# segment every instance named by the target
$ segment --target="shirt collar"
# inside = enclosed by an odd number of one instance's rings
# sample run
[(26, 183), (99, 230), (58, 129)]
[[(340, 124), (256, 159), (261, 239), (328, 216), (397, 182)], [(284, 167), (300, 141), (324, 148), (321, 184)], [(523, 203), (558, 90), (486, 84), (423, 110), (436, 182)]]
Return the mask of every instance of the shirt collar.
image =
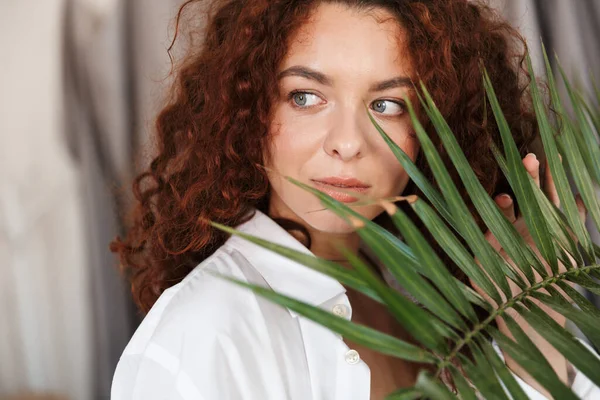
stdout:
[[(345, 289), (337, 280), (326, 275), (255, 244), (236, 235), (231, 235), (226, 244), (240, 251), (264, 278), (270, 288), (280, 293), (314, 306), (318, 306), (339, 295), (345, 293)], [(256, 214), (246, 222), (235, 227), (236, 230), (297, 250), (310, 255), (315, 256), (311, 251), (269, 217), (258, 209), (254, 209)], [(298, 314), (288, 308), (292, 316), (296, 318)]]

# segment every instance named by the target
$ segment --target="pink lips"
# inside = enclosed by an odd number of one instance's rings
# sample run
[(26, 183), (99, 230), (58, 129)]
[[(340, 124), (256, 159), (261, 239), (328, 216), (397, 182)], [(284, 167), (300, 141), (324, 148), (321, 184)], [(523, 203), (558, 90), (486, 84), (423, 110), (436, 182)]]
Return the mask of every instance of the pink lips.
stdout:
[(349, 194), (337, 191), (336, 189), (341, 189), (347, 191), (353, 191), (359, 193), (365, 193), (371, 186), (354, 178), (328, 177), (326, 178), (313, 179), (312, 181), (316, 183), (316, 187), (320, 190), (326, 193), (333, 198), (341, 202), (348, 203), (358, 201), (359, 199)]

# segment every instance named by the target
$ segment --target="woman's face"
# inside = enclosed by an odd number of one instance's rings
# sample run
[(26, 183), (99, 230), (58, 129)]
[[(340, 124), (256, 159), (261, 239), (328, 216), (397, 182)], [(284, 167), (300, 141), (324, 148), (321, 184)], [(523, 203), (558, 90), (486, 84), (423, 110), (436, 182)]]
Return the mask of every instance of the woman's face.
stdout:
[[(369, 186), (363, 194), (376, 198), (400, 195), (407, 184), (409, 177), (370, 121), (365, 106), (391, 138), (414, 160), (418, 152), (418, 141), (413, 137), (409, 114), (403, 99), (410, 91), (411, 65), (403, 50), (401, 26), (384, 11), (360, 12), (340, 4), (322, 4), (316, 9), (312, 18), (291, 41), (288, 53), (279, 70), (280, 98), (274, 106), (274, 116), (271, 128), (271, 162), (266, 166), (277, 172), (269, 172), (272, 193), (269, 212), (278, 216), (296, 215), (315, 230), (333, 233), (345, 233), (353, 230), (342, 219), (323, 207), (315, 196), (285, 180), (283, 176), (290, 176), (302, 182), (323, 190), (315, 181), (329, 177), (355, 178)], [(351, 207), (367, 218), (373, 219), (384, 210), (379, 205)]]

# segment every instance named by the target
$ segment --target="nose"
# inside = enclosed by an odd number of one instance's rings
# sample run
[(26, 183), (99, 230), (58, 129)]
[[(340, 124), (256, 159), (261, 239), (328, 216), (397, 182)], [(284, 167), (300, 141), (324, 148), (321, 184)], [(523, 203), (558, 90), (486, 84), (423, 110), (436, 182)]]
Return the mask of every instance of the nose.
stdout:
[(329, 131), (323, 145), (325, 152), (332, 157), (338, 158), (344, 161), (349, 161), (355, 158), (360, 158), (364, 157), (366, 149), (366, 135), (368, 130), (364, 120), (368, 118), (367, 114), (363, 116), (358, 110), (340, 110), (336, 115), (335, 119), (332, 126)]

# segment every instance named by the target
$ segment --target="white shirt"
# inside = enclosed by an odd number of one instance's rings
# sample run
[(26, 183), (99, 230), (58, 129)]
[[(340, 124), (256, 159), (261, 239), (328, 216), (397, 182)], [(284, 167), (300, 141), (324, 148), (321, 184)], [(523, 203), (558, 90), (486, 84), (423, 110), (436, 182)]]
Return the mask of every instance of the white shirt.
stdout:
[[(137, 330), (120, 358), (113, 380), (112, 400), (239, 400), (368, 400), (370, 396), (370, 369), (357, 352), (346, 345), (341, 336), (287, 309), (257, 296), (251, 291), (212, 275), (210, 271), (269, 287), (284, 294), (351, 319), (352, 309), (342, 285), (334, 279), (235, 236), (231, 236), (216, 252), (201, 263), (181, 282), (166, 290), (154, 305)], [(265, 214), (257, 210), (254, 217), (236, 229), (309, 254), (309, 250)], [(583, 399), (600, 399), (600, 389), (578, 372), (572, 389)], [(517, 377), (531, 399), (546, 400), (542, 395)]]

